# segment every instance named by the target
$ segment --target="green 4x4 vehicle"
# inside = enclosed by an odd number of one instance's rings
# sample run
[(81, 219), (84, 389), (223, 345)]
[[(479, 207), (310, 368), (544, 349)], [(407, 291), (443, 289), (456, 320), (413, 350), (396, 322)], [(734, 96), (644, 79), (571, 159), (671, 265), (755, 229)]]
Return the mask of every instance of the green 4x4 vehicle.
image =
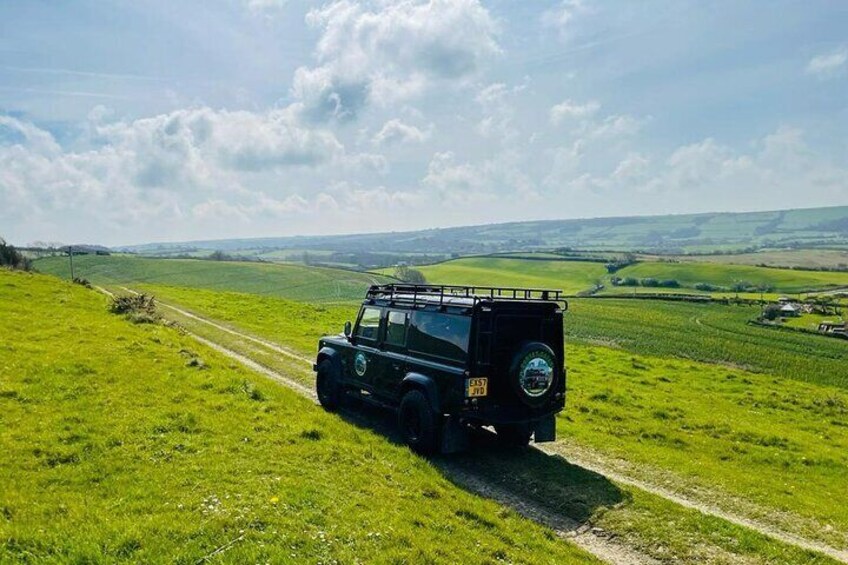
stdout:
[(344, 334), (320, 338), (315, 368), (318, 401), (328, 410), (335, 410), (345, 395), (354, 394), (367, 401), (396, 410), (404, 440), (415, 450), (422, 453), (461, 451), (467, 444), (469, 427), (493, 426), (503, 444), (526, 447), (532, 435), (536, 442), (555, 440), (555, 415), (564, 408), (566, 385), (564, 360), (563, 313), (568, 307), (558, 290), (396, 284), (371, 286), (354, 325), (346, 322)]

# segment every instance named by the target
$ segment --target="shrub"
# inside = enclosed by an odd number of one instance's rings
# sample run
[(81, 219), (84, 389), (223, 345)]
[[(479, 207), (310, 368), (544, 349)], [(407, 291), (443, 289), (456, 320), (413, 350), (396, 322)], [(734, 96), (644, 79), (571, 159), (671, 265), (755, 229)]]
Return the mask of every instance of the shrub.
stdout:
[(401, 264), (401, 265), (396, 266), (394, 275), (398, 279), (405, 282), (416, 284), (426, 284), (426, 279), (423, 273), (416, 269), (410, 268), (409, 266)]
[(769, 321), (773, 321), (781, 317), (781, 306), (777, 304), (770, 304), (764, 309), (762, 314), (762, 318)]
[(138, 295), (120, 296), (114, 296), (109, 310), (113, 313), (124, 315), (134, 323), (155, 323), (159, 322), (161, 317), (157, 311), (153, 295), (139, 294)]

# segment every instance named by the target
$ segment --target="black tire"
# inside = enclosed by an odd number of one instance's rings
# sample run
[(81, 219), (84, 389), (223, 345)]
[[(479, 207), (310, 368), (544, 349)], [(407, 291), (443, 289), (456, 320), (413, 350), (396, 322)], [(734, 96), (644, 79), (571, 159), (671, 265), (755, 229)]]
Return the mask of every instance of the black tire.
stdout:
[(428, 455), (434, 453), (436, 449), (438, 433), (437, 418), (426, 396), (420, 390), (411, 390), (404, 395), (401, 401), (398, 414), (399, 426), (405, 442), (413, 451), (423, 455)]
[(530, 427), (526, 424), (504, 424), (495, 426), (498, 441), (502, 446), (512, 448), (526, 448), (529, 444), (532, 433)]
[(321, 406), (328, 411), (333, 411), (337, 410), (341, 402), (343, 390), (337, 374), (330, 359), (325, 359), (319, 363), (316, 378), (316, 392)]
[[(515, 355), (510, 366), (509, 377), (513, 390), (522, 403), (531, 408), (536, 408), (544, 405), (549, 401), (555, 390), (559, 371), (556, 366), (557, 361), (553, 350), (544, 343), (536, 342), (530, 342), (524, 344)], [(521, 378), (523, 366), (529, 361), (536, 359), (541, 360), (549, 365), (552, 371), (548, 388), (538, 395), (532, 395), (522, 388)]]

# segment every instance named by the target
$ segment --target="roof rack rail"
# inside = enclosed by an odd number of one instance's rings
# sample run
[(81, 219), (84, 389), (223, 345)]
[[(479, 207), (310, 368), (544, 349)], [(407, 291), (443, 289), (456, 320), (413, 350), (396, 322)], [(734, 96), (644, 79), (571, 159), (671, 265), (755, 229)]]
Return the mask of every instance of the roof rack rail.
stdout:
[(474, 303), (485, 300), (516, 301), (551, 302), (562, 303), (565, 310), (568, 306), (562, 290), (512, 287), (470, 286), (419, 284), (386, 284), (369, 286), (366, 299), (386, 299), (396, 302), (426, 303), (432, 304), (437, 297), (440, 306), (445, 304), (445, 299), (458, 298), (465, 298), (472, 299)]

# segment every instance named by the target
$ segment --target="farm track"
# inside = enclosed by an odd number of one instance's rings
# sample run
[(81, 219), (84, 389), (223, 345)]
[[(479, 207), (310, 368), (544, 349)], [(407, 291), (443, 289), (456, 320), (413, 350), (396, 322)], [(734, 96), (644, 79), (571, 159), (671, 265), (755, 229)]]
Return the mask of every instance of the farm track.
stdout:
[[(558, 537), (571, 542), (606, 562), (624, 565), (656, 565), (658, 561), (617, 542), (608, 539), (589, 526), (562, 514), (553, 511), (466, 469), (462, 465), (447, 459), (432, 459), (432, 463), (443, 471), (449, 479), (469, 491), (510, 508), (522, 516), (550, 528)], [(317, 404), (317, 397), (314, 390), (229, 348), (182, 328), (180, 328), (197, 341), (309, 399)], [(312, 365), (311, 360), (293, 353), (269, 341), (242, 333), (172, 305), (159, 301), (160, 305), (191, 319), (286, 355)], [(394, 427), (380, 418), (346, 412), (341, 415), (352, 422), (380, 432), (396, 443), (401, 443)], [(112, 292), (97, 286), (97, 290), (112, 296)], [(136, 294), (132, 289), (121, 287), (125, 291)]]
[[(459, 484), (472, 491), (511, 508), (523, 516), (550, 527), (563, 539), (568, 539), (603, 560), (612, 563), (658, 563), (653, 558), (637, 552), (595, 533), (592, 528), (538, 504), (450, 461), (443, 460), (433, 462)], [(841, 562), (848, 563), (848, 550), (841, 549), (782, 530), (768, 524), (727, 511), (715, 505), (696, 500), (674, 491), (622, 473), (587, 453), (556, 443), (549, 446), (532, 446), (546, 455), (564, 457), (572, 464), (604, 476), (612, 481), (639, 489), (701, 513), (719, 518), (790, 545), (821, 553)], [(317, 398), (313, 389), (224, 346), (184, 329), (187, 333), (200, 342), (316, 402)], [(160, 305), (190, 319), (259, 345), (311, 366), (313, 361), (273, 342), (246, 334), (173, 305), (158, 301)], [(345, 414), (346, 418), (354, 420), (373, 428), (376, 422)], [(395, 433), (390, 425), (381, 431), (396, 441)], [(108, 290), (96, 286), (99, 291), (112, 295)], [(127, 292), (139, 294), (130, 288), (122, 287)]]

